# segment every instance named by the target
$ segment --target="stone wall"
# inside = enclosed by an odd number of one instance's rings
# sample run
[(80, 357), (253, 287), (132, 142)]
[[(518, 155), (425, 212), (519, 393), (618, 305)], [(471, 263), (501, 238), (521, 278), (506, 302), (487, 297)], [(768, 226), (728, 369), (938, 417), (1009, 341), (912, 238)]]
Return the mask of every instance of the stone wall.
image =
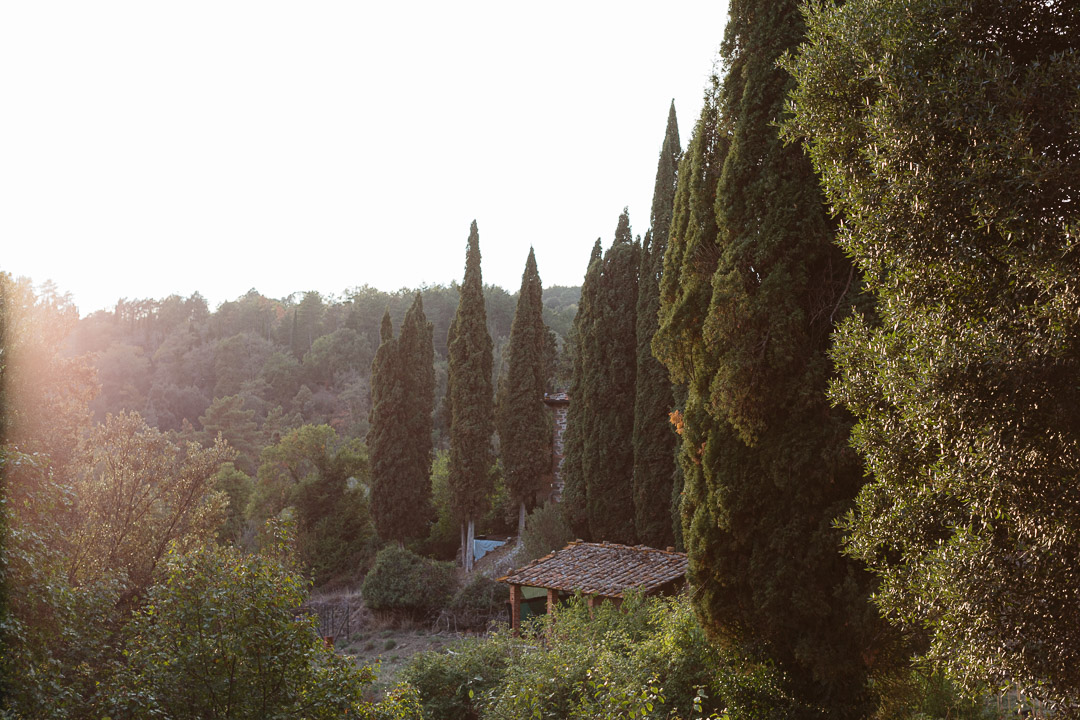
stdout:
[(563, 392), (549, 394), (545, 393), (544, 401), (553, 412), (553, 442), (552, 465), (551, 499), (556, 502), (560, 502), (564, 483), (561, 474), (561, 468), (564, 458), (564, 444), (563, 439), (567, 424), (567, 416), (570, 399), (568, 394)]

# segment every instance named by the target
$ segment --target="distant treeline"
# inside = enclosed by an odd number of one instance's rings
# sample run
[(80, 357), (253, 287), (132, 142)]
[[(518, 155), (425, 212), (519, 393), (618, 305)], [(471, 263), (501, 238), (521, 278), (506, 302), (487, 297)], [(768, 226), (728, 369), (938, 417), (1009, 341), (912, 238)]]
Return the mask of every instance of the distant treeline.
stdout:
[[(279, 299), (268, 298), (253, 289), (236, 300), (224, 302), (213, 312), (199, 293), (186, 298), (175, 295), (162, 299), (120, 300), (113, 311), (99, 311), (80, 320), (66, 347), (71, 355), (92, 354), (101, 388), (91, 405), (97, 419), (126, 410), (139, 411), (148, 422), (163, 431), (202, 430), (201, 420), (215, 400), (238, 395), (262, 423), (268, 416), (287, 427), (307, 423), (332, 425), (342, 435), (361, 438), (367, 432), (371, 363), (378, 345), (380, 319), (387, 308), (398, 327), (416, 290), (385, 292), (364, 285), (339, 298), (310, 291)], [(420, 288), (426, 313), (433, 326), (439, 399), (445, 394), (447, 332), (458, 302), (458, 287), (454, 285)], [(502, 368), (502, 352), (509, 337), (517, 297), (498, 287), (486, 286), (487, 325), (495, 345), (495, 376)], [(555, 286), (544, 290), (544, 320), (557, 337), (560, 349), (571, 328), (581, 288)], [(442, 436), (446, 428), (436, 408), (436, 436)]]

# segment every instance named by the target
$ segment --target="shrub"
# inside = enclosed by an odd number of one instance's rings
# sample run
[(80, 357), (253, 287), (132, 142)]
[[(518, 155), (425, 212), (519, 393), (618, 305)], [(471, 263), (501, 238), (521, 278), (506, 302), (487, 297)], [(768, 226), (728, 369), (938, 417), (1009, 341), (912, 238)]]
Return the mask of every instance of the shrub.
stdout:
[(124, 631), (127, 638), (126, 663), (113, 681), (111, 716), (115, 718), (168, 717), (177, 719), (215, 717), (244, 718), (299, 717), (314, 718), (371, 717), (373, 709), (362, 697), (374, 674), (337, 654), (319, 638), (314, 618), (295, 614), (306, 595), (307, 584), (297, 571), (276, 557), (240, 554), (235, 548), (209, 545), (185, 555), (168, 555), (164, 581), (151, 587), (145, 604)]
[(476, 572), (465, 585), (458, 590), (447, 609), (455, 616), (457, 627), (484, 629), (493, 620), (503, 616), (506, 606), (509, 601), (509, 586), (503, 584)]
[(999, 707), (996, 714), (989, 695), (974, 699), (965, 696), (940, 670), (920, 663), (915, 665), (906, 672), (877, 682), (882, 700), (875, 716), (876, 720), (930, 720), (941, 718), (956, 720), (987, 720), (1007, 715), (1019, 716), (1026, 714), (1019, 708)]
[(432, 525), (428, 539), (423, 544), (423, 549), (426, 554), (443, 559), (453, 559), (460, 548), (460, 524), (455, 520), (449, 484), (449, 452), (440, 451), (435, 454), (432, 467), (431, 481), (432, 503), (436, 511), (436, 520)]
[(490, 638), (462, 642), (446, 653), (430, 653), (416, 657), (403, 673), (406, 680), (418, 691), (425, 718), (482, 718), (486, 720), (515, 720), (519, 718), (702, 718), (727, 713), (732, 720), (755, 718), (767, 720), (807, 715), (779, 690), (781, 677), (772, 669), (719, 649), (708, 641), (686, 598), (627, 598), (619, 609), (606, 602), (591, 611), (580, 597), (524, 628), (521, 640), (512, 639), (504, 629)]
[(418, 692), (425, 720), (465, 720), (479, 718), (486, 699), (494, 693), (501, 684), (514, 652), (514, 641), (505, 629), (487, 638), (463, 641), (442, 652), (428, 652), (415, 656), (402, 671), (402, 678)]
[(523, 556), (518, 561), (523, 564), (562, 548), (574, 538), (574, 533), (563, 517), (563, 513), (559, 506), (549, 503), (534, 509), (527, 518), (521, 540)]
[(404, 614), (416, 618), (421, 618), (445, 606), (454, 588), (453, 565), (424, 558), (396, 545), (388, 545), (376, 555), (374, 566), (363, 582), (362, 593), (365, 604), (374, 611)]
[[(647, 637), (647, 616), (641, 612), (641, 602), (633, 599), (625, 602), (621, 610), (605, 602), (590, 612), (580, 596), (526, 627), (523, 636), (534, 647), (525, 653), (509, 668), (498, 693), (491, 696), (486, 718), (532, 717), (537, 712), (540, 717), (583, 718), (598, 715), (612, 700), (616, 677), (620, 686), (631, 685), (629, 667), (622, 667), (632, 654), (634, 645)], [(620, 707), (623, 716), (629, 716), (631, 707)]]

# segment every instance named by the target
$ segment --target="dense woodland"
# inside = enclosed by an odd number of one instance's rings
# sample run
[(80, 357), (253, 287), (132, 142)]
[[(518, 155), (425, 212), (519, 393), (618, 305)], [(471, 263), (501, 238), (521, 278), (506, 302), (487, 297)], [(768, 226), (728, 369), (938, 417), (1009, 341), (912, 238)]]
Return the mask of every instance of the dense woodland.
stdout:
[[(60, 291), (2, 275), (4, 510), (2, 717), (749, 718), (991, 718), (1014, 712), (1064, 718), (1080, 717), (1080, 384), (1080, 199), (1080, 11), (1065, 0), (857, 0), (801, 6), (793, 0), (731, 0), (718, 65), (684, 148), (674, 107), (669, 107), (646, 232), (636, 235), (625, 211), (582, 257), (582, 287), (542, 289), (543, 248), (529, 253), (517, 294), (483, 285), (480, 223), (468, 228), (461, 285), (385, 293), (362, 287), (339, 299), (308, 292), (275, 301), (253, 291), (212, 311), (201, 297), (126, 302), (81, 320)], [(477, 616), (500, 603), (498, 586), (473, 570), (472, 537), (492, 529), (521, 535), (521, 563), (573, 538), (682, 547), (689, 557), (688, 591), (675, 599), (629, 598), (620, 610), (573, 601), (514, 637), (503, 629), (412, 660), (395, 686), (372, 690), (373, 673), (326, 646), (300, 608), (311, 587), (361, 586), (371, 609), (420, 622), (450, 606)], [(543, 392), (559, 387), (570, 392), (562, 503), (537, 505), (537, 491), (552, 452)]]
[[(369, 425), (371, 365), (379, 345), (381, 320), (388, 309), (394, 326), (399, 328), (416, 291), (405, 289), (392, 293), (365, 287), (347, 292), (343, 298), (325, 297), (316, 292), (297, 293), (286, 299), (269, 299), (254, 290), (211, 311), (201, 296), (119, 301), (113, 311), (100, 311), (80, 320), (64, 343), (63, 353), (75, 356), (90, 354), (101, 389), (90, 405), (96, 420), (103, 420), (106, 414), (134, 410), (162, 431), (204, 430), (201, 418), (222, 399), (237, 396), (267, 437), (274, 433), (273, 424), (284, 419), (284, 427), (300, 424), (329, 424), (343, 437), (365, 437)], [(458, 301), (457, 287), (428, 287), (420, 289), (428, 321), (432, 323), (439, 399), (445, 394), (447, 335)], [(498, 373), (516, 307), (516, 296), (494, 286), (485, 287), (489, 334), (493, 339)], [(544, 321), (562, 342), (573, 323), (579, 288), (552, 287), (544, 290)], [(438, 438), (445, 438), (443, 415), (436, 412)], [(258, 456), (244, 459), (253, 465)]]

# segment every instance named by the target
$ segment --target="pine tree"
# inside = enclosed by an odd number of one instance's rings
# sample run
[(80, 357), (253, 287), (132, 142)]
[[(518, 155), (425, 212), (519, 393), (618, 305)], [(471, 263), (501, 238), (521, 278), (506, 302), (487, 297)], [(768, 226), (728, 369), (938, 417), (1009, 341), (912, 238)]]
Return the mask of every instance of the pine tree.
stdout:
[(671, 425), (669, 414), (674, 406), (672, 387), (666, 368), (652, 355), (651, 341), (658, 328), (659, 284), (674, 206), (679, 158), (681, 150), (673, 101), (658, 164), (651, 217), (652, 226), (642, 247), (638, 277), (636, 390), (633, 439), (634, 457), (633, 485), (636, 528), (639, 542), (655, 547), (665, 547), (675, 542), (672, 517), (669, 506), (676, 467), (675, 460), (676, 436)]
[(492, 459), (491, 439), (494, 432), (494, 415), (492, 386), (493, 346), (487, 327), (481, 272), (481, 260), (477, 225), (473, 220), (468, 241), (465, 273), (457, 309), (448, 337), (448, 394), (451, 406), (449, 480), (454, 512), (463, 524), (462, 557), (466, 571), (471, 571), (473, 559), (472, 549), (475, 520), (486, 510), (492, 489), (491, 475)]
[(384, 315), (380, 332), (381, 342), (372, 365), (372, 406), (368, 441), (372, 470), (372, 515), (381, 538), (401, 542), (425, 536), (431, 515), (430, 500), (430, 475), (432, 455), (432, 415), (434, 403), (434, 379), (432, 329), (424, 315), (421, 297), (418, 292), (403, 321), (400, 337), (394, 340), (389, 308)]
[[(682, 512), (697, 605), (707, 628), (775, 661), (789, 675), (792, 690), (802, 701), (845, 717), (866, 711), (866, 660), (879, 625), (869, 603), (869, 575), (839, 554), (840, 537), (832, 522), (849, 508), (862, 482), (862, 468), (846, 445), (851, 423), (845, 414), (830, 407), (824, 393), (833, 370), (827, 354), (835, 321), (853, 301), (851, 266), (833, 244), (835, 227), (826, 214), (818, 180), (799, 146), (784, 146), (776, 131), (792, 77), (776, 67), (777, 56), (801, 42), (804, 28), (796, 1), (733, 0), (722, 51), (728, 73), (715, 91), (716, 113), (707, 105), (690, 151), (692, 168), (680, 181), (668, 262), (680, 266), (670, 279), (665, 265), (663, 326), (656, 345), (673, 376), (686, 384), (681, 463), (686, 480)], [(713, 177), (716, 190), (712, 214), (706, 206)], [(715, 217), (715, 236), (701, 231)]]
[(551, 471), (551, 418), (543, 399), (548, 370), (546, 363), (548, 330), (543, 321), (542, 285), (537, 270), (534, 253), (530, 248), (512, 324), (508, 350), (508, 368), (500, 388), (497, 417), (503, 470), (510, 497), (519, 507), (519, 538), (523, 532), (527, 507), (534, 503), (540, 478)]
[(636, 323), (637, 281), (640, 247), (633, 239), (627, 211), (624, 210), (619, 219), (613, 244), (604, 255), (595, 298), (593, 328), (583, 339), (582, 356), (589, 418), (583, 446), (582, 469), (587, 488), (587, 514), (590, 534), (594, 539), (630, 544), (636, 543), (632, 484), (634, 460), (632, 437), (633, 433), (636, 365)]
[(598, 237), (591, 251), (571, 334), (570, 340), (573, 363), (569, 394), (570, 402), (567, 412), (567, 426), (564, 432), (564, 457), (561, 468), (564, 485), (561, 505), (564, 517), (577, 536), (583, 538), (589, 538), (587, 514), (587, 486), (583, 459), (585, 439), (591, 425), (593, 400), (590, 388), (586, 381), (586, 353), (592, 353), (596, 298), (602, 265), (602, 242)]

